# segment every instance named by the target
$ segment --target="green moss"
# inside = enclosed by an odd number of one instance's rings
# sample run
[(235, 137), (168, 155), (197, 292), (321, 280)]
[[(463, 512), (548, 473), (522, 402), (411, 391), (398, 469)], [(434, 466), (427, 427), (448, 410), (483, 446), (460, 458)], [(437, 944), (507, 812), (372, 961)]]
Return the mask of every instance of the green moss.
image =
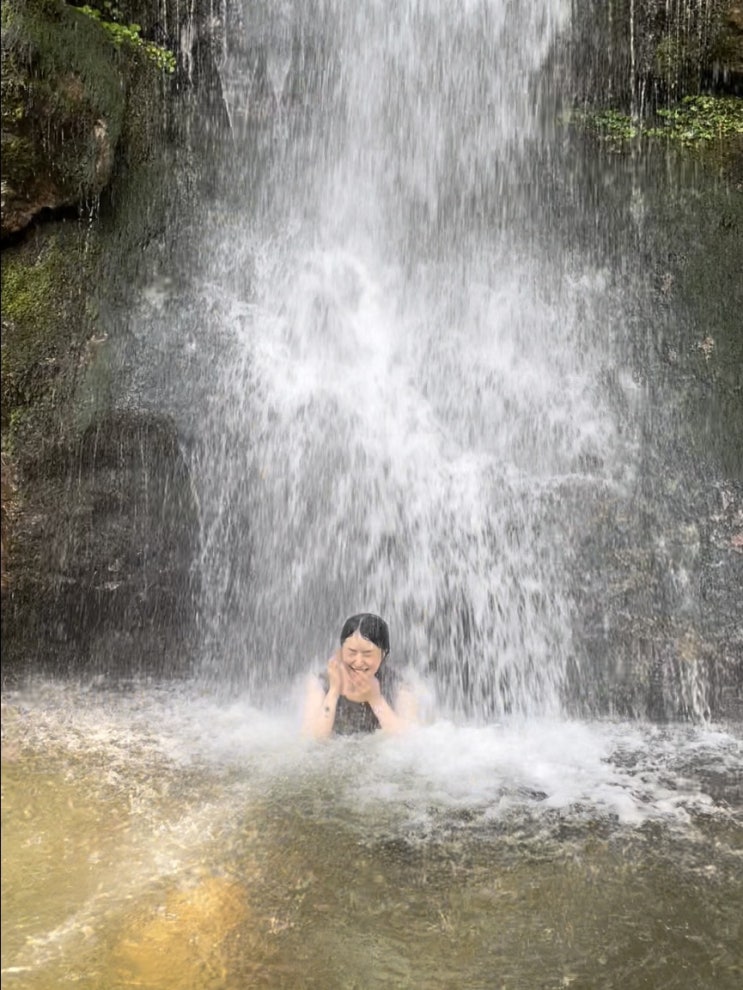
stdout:
[(655, 76), (669, 83), (678, 80), (688, 59), (687, 50), (678, 37), (667, 35), (662, 38), (655, 51), (654, 68)]
[(12, 174), (18, 182), (25, 184), (31, 180), (37, 173), (39, 164), (37, 151), (32, 141), (27, 137), (6, 132), (2, 136), (2, 154), (3, 174)]
[(22, 222), (26, 204), (33, 204), (31, 210), (50, 205), (94, 204), (104, 185), (110, 180), (112, 166), (131, 167), (149, 156), (162, 131), (166, 75), (175, 62), (171, 53), (141, 38), (137, 25), (127, 25), (94, 16), (92, 7), (85, 10), (68, 5), (61, 0), (2, 0), (2, 170), (7, 209), (5, 216), (11, 230)]
[[(112, 140), (116, 140), (121, 127), (124, 105), (121, 55), (102, 27), (60, 0), (2, 0), (3, 98), (6, 88), (13, 91), (13, 112), (18, 114), (19, 105), (32, 106), (39, 98), (48, 100), (52, 107), (67, 105), (72, 97), (70, 90), (57, 85), (60, 79), (79, 80), (93, 114), (106, 120)], [(50, 86), (45, 92), (41, 85), (45, 82)], [(6, 81), (6, 68), (10, 73)]]
[(3, 302), (2, 367), (2, 426), (13, 433), (29, 408), (38, 404), (40, 409), (69, 392), (76, 374), (81, 350), (91, 332), (92, 320), (87, 293), (97, 263), (94, 252), (87, 250), (83, 225), (71, 224), (42, 238), (39, 244), (32, 242), (3, 250), (0, 276)]
[(60, 260), (58, 248), (54, 245), (39, 256), (35, 263), (29, 265), (13, 255), (3, 256), (2, 277), (3, 316), (7, 321), (34, 324), (45, 324), (47, 320), (40, 320), (41, 310), (48, 306), (56, 293), (55, 277)]
[(689, 90), (697, 86), (704, 67), (709, 65), (711, 61), (709, 47), (710, 39), (701, 31), (688, 30), (691, 25), (687, 24), (684, 29), (673, 30), (669, 24), (664, 27), (665, 33), (656, 47), (652, 61), (652, 77), (661, 83), (666, 93), (675, 94)]

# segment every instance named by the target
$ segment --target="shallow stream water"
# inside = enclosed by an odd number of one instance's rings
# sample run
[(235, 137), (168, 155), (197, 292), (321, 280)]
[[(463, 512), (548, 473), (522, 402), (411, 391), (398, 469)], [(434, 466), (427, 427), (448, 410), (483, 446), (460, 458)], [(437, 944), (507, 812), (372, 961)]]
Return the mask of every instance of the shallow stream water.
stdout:
[(735, 990), (743, 978), (743, 750), (739, 727), (510, 719), (477, 728), (437, 717), (403, 738), (366, 737), (321, 744), (301, 740), (295, 713), (258, 711), (246, 699), (218, 700), (189, 685), (74, 686), (45, 683), (6, 695), (3, 714), (2, 974), (5, 988), (48, 990), (68, 985), (100, 989), (197, 990), (397, 988), (415, 990), (583, 988)]

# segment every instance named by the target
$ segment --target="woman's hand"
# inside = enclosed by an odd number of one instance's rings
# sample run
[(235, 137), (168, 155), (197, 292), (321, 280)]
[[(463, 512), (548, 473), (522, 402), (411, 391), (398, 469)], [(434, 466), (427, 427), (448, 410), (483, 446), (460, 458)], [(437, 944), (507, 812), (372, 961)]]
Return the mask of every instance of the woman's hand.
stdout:
[(366, 702), (372, 705), (378, 702), (382, 697), (380, 684), (376, 675), (357, 670), (344, 664), (345, 688), (342, 693), (350, 700), (356, 702)]

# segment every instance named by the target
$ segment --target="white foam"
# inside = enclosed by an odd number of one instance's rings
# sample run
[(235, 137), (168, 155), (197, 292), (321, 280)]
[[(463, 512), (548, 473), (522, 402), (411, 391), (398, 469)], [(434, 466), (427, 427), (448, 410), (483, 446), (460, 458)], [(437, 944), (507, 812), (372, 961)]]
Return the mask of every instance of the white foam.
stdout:
[(737, 811), (710, 793), (705, 782), (709, 773), (735, 775), (743, 770), (743, 747), (739, 733), (721, 727), (657, 726), (638, 723), (569, 721), (553, 719), (514, 719), (483, 726), (461, 725), (441, 718), (401, 736), (342, 737), (322, 744), (301, 739), (294, 702), (279, 714), (258, 708), (246, 696), (226, 703), (186, 688), (139, 689), (132, 695), (46, 684), (29, 693), (6, 695), (6, 734), (36, 748), (107, 754), (110, 767), (125, 775), (144, 762), (160, 760), (177, 776), (179, 767), (200, 767), (208, 774), (230, 773), (231, 779), (266, 785), (294, 780), (298, 802), (309, 782), (332, 780), (336, 797), (352, 816), (372, 806), (403, 822), (464, 809), (492, 821), (521, 808), (537, 815), (559, 813), (580, 818), (609, 817), (624, 825), (636, 825), (654, 819), (684, 824), (697, 812), (727, 816)]

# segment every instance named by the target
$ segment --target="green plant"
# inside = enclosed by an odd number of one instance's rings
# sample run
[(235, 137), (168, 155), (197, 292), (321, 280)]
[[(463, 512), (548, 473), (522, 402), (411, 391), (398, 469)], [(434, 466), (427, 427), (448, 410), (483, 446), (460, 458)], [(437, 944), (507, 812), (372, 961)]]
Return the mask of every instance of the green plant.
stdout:
[(694, 145), (715, 140), (720, 140), (738, 134), (743, 134), (743, 99), (736, 97), (719, 97), (703, 95), (684, 97), (678, 106), (671, 109), (659, 110), (656, 115), (663, 119), (663, 126), (650, 128), (645, 133), (649, 136), (674, 140), (686, 145)]
[(574, 125), (583, 130), (590, 131), (611, 148), (617, 149), (638, 136), (640, 132), (636, 122), (628, 115), (613, 109), (607, 109), (596, 111), (574, 111), (568, 115), (566, 122)]
[(140, 34), (141, 26), (137, 24), (127, 24), (120, 21), (120, 11), (108, 0), (103, 3), (105, 14), (99, 9), (87, 5), (75, 8), (81, 13), (97, 21), (109, 35), (114, 45), (119, 48), (129, 47), (130, 49), (139, 50), (161, 70), (167, 73), (174, 73), (176, 66), (176, 58), (174, 53), (169, 49), (142, 38)]
[(595, 134), (612, 149), (620, 149), (627, 143), (639, 138), (671, 140), (687, 147), (700, 146), (713, 141), (721, 141), (743, 134), (743, 100), (739, 97), (698, 95), (684, 97), (674, 108), (658, 110), (656, 116), (662, 122), (660, 126), (643, 126), (628, 115), (617, 110), (609, 109), (594, 111), (573, 111), (567, 121)]
[(630, 116), (615, 110), (607, 109), (593, 114), (592, 127), (603, 137), (613, 141), (622, 141), (634, 139), (639, 133), (637, 125)]

